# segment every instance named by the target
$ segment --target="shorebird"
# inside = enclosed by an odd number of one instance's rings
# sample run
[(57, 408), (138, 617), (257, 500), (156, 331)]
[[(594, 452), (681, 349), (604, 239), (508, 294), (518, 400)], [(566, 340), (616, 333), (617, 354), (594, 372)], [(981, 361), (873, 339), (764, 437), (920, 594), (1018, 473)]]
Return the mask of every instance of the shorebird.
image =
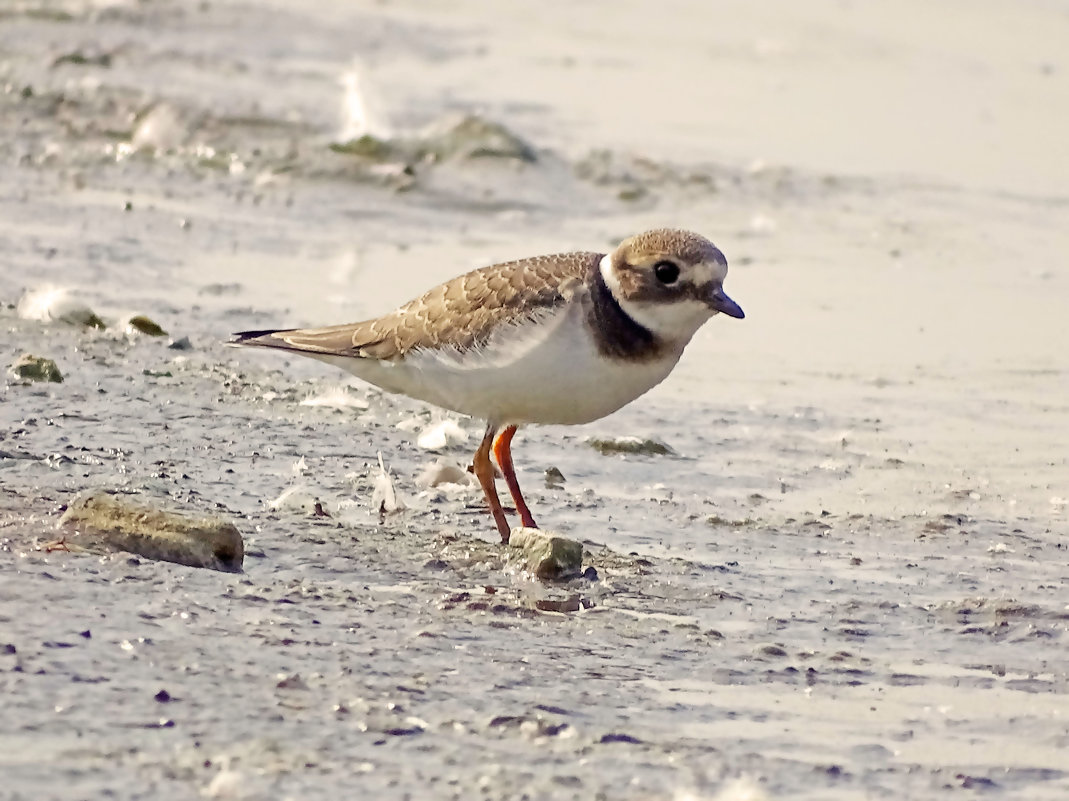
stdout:
[(473, 457), (473, 467), (503, 542), (508, 543), (510, 528), (497, 493), (491, 452), (497, 460), (523, 527), (537, 527), (520, 489), (510, 450), (518, 426), (529, 424), (583, 424), (611, 414), (661, 382), (673, 369), (693, 335), (708, 319), (719, 313), (741, 319), (744, 311), (722, 289), (728, 266), (723, 253), (704, 237), (684, 230), (656, 229), (626, 239), (612, 253), (576, 252), (527, 258), (481, 268), (452, 279), (380, 318), (321, 328), (247, 331), (235, 334), (231, 344), (280, 349), (329, 363), (389, 392), (402, 394), (488, 422), (485, 434)]

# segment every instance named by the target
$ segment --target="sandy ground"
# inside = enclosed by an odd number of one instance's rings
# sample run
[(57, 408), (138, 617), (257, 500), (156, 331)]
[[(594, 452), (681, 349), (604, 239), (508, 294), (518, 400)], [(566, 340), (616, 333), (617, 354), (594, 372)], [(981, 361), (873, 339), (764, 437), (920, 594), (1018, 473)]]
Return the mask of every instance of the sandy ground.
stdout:
[[(1067, 362), (1069, 127), (1069, 14), (1055, 2), (743, 3), (510, 6), (468, 1), (435, 3), (133, 2), (14, 2), (0, 9), (0, 367), (29, 352), (56, 360), (65, 382), (0, 386), (0, 798), (713, 798), (898, 799), (980, 794), (1012, 799), (1064, 799), (1069, 793), (1069, 366)], [(718, 242), (732, 264), (726, 288), (748, 313), (745, 322), (715, 319), (700, 332), (671, 378), (631, 407), (587, 427), (524, 430), (515, 447), (522, 479), (540, 523), (585, 542), (592, 574), (546, 585), (505, 563), (474, 487), (425, 488), (419, 477), (433, 460), (466, 465), (480, 425), (457, 419), (469, 439), (430, 453), (417, 436), (447, 416), (298, 359), (225, 349), (231, 330), (348, 321), (376, 314), (467, 268), (539, 252), (612, 247), (622, 236), (663, 224), (694, 228)], [(122, 555), (92, 556), (45, 549), (73, 495), (96, 487), (230, 517), (246, 537), (245, 573), (234, 576)], [(534, 148), (536, 160), (415, 153), (461, 113), (503, 125)], [(18, 299), (47, 285), (63, 288), (110, 323), (105, 331), (19, 316)], [(622, 436), (662, 439), (674, 456), (602, 456), (586, 440)], [(408, 509), (381, 522), (371, 498), (380, 452)], [(371, 160), (329, 148), (367, 130), (390, 148)], [(162, 339), (126, 332), (120, 320), (144, 313), (170, 332)]]

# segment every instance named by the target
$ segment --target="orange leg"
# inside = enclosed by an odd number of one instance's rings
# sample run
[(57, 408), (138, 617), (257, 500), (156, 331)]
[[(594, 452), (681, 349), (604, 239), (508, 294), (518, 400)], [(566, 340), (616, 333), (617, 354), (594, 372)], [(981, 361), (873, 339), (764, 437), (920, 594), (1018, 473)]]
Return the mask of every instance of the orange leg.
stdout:
[(510, 425), (505, 428), (497, 438), (493, 448), (494, 454), (501, 469), (524, 527), (538, 528), (522, 496), (513, 464), (511, 453), (511, 441), (517, 430), (516, 425)]
[(490, 452), (497, 429), (493, 424), (488, 424), (485, 435), (473, 458), (473, 470), (483, 489), (490, 511), (493, 516), (503, 543), (508, 544), (510, 528), (499, 500), (495, 484), (494, 467), (490, 457)]

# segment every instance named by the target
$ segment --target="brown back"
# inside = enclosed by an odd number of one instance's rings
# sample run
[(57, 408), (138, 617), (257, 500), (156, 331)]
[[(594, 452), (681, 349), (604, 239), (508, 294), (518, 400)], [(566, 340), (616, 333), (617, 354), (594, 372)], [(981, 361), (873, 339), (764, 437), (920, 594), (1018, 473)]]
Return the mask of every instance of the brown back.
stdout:
[(400, 358), (414, 349), (452, 347), (461, 351), (484, 344), (497, 325), (535, 317), (565, 302), (562, 287), (576, 280), (585, 281), (590, 271), (596, 269), (604, 254), (576, 252), (522, 259), (477, 269), (438, 286), (383, 317), (362, 322), (314, 329), (298, 329), (256, 333), (239, 340), (245, 344), (343, 356), (368, 357), (387, 360)]

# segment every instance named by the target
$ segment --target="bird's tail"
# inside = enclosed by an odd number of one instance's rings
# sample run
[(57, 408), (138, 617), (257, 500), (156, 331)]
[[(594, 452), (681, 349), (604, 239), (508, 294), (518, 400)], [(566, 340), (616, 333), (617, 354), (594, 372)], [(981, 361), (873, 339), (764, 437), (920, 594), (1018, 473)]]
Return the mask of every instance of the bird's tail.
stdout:
[(297, 329), (265, 329), (263, 330), (254, 330), (232, 333), (230, 339), (226, 344), (232, 347), (244, 346), (273, 348), (291, 350), (299, 350), (281, 336), (292, 332)]
[(235, 333), (227, 344), (233, 346), (246, 346), (272, 348), (314, 356), (363, 356), (354, 343), (354, 325), (341, 325), (323, 328), (309, 329), (288, 329), (254, 330)]

